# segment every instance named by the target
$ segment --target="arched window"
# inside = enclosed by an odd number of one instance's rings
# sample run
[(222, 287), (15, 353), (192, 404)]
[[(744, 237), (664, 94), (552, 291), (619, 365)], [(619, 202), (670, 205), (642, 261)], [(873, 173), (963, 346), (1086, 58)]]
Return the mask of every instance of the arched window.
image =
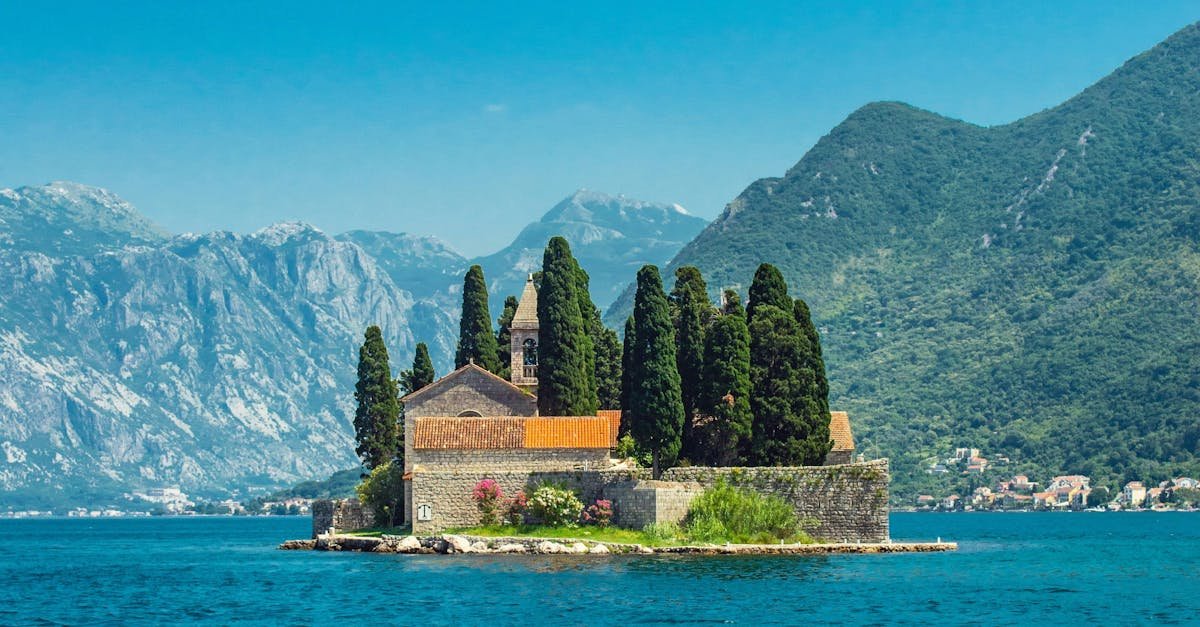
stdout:
[(482, 417), (481, 413), (473, 410), (467, 410), (458, 414), (458, 417)]
[(537, 341), (531, 337), (523, 341), (523, 347), (524, 365), (538, 365), (538, 352)]

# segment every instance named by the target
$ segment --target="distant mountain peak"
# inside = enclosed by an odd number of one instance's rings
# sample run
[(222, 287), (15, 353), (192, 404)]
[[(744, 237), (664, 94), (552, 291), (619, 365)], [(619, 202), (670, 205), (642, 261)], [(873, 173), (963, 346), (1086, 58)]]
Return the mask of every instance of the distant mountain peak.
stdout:
[(160, 243), (168, 238), (167, 232), (139, 213), (133, 205), (107, 189), (68, 181), (55, 181), (42, 185), (0, 190), (0, 238), (19, 249), (43, 249), (48, 243), (59, 253), (90, 254), (103, 250), (133, 244)]
[(301, 221), (282, 221), (262, 228), (254, 232), (251, 237), (271, 246), (277, 246), (291, 240), (306, 239), (316, 236), (321, 237), (325, 236), (324, 232), (312, 225)]

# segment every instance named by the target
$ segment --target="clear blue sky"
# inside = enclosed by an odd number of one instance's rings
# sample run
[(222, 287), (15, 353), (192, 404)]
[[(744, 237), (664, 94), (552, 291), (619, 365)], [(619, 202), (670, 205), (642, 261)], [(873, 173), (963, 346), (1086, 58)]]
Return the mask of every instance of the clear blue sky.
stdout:
[(780, 175), (851, 111), (871, 100), (898, 100), (982, 125), (1002, 124), (1062, 101), (1200, 16), (1197, 2), (956, 2), (606, 3), (486, 3), (452, 8), (394, 3), (348, 8), (300, 3), (2, 3), (0, 11), (0, 188), (65, 179), (110, 188), (171, 231), (252, 230), (280, 220), (304, 220), (330, 232), (362, 228), (438, 235), (468, 255), (492, 252), (578, 186), (680, 204), (709, 219), (755, 178)]

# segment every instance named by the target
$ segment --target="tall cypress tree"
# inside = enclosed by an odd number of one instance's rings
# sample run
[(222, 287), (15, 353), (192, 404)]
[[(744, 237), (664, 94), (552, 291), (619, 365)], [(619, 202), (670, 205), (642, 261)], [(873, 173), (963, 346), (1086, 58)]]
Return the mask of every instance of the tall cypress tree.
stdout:
[(627, 393), (632, 435), (642, 448), (651, 451), (653, 459), (653, 476), (657, 479), (661, 474), (661, 466), (672, 464), (679, 451), (684, 412), (680, 388), (680, 379), (675, 360), (675, 337), (668, 303), (657, 267), (647, 264), (638, 273), (633, 317), (635, 342), (629, 363), (634, 372), (629, 376), (630, 388)]
[(734, 293), (731, 298), (727, 292), (724, 313), (713, 322), (705, 334), (704, 367), (700, 411), (711, 418), (699, 439), (703, 441), (705, 454), (702, 459), (707, 464), (718, 466), (734, 465), (749, 452), (753, 418), (750, 401), (751, 392), (750, 373), (750, 336), (744, 313)]
[(771, 305), (790, 313), (793, 307), (792, 301), (788, 295), (786, 283), (780, 271), (774, 266), (764, 262), (757, 269), (748, 292), (749, 303), (746, 308), (748, 323), (753, 324), (754, 317), (758, 308), (763, 305)]
[(622, 346), (620, 404), (622, 411), (619, 434), (622, 437), (631, 432), (629, 395), (633, 384), (632, 378), (636, 373), (631, 363), (635, 351), (636, 341), (634, 319), (631, 314), (625, 322), (623, 342)]
[(399, 383), (405, 395), (410, 394), (432, 383), (435, 379), (435, 373), (427, 346), (424, 342), (418, 342), (415, 348), (414, 361), (411, 369), (401, 371)]
[(598, 408), (615, 409), (620, 407), (622, 360), (622, 348), (616, 332), (606, 327), (603, 322), (601, 311), (594, 304), (590, 297), (589, 276), (577, 263), (579, 282), (580, 306), (594, 350), (594, 359), (591, 370), (598, 397)]
[(600, 312), (591, 299), (590, 294), (590, 278), (574, 258), (572, 258), (577, 282), (576, 289), (580, 313), (583, 319), (585, 331), (592, 346), (592, 350), (584, 355), (587, 386), (596, 390), (597, 402), (597, 409), (599, 406), (599, 397), (598, 380), (596, 374), (598, 356), (597, 345), (600, 339), (600, 333), (603, 328)]
[(510, 378), (511, 372), (511, 324), (519, 303), (517, 297), (509, 295), (505, 300), (503, 311), (498, 320), (497, 344), (500, 370), (497, 374), (506, 379)]
[(544, 416), (579, 415), (593, 415), (598, 407), (594, 368), (594, 349), (580, 305), (578, 265), (571, 255), (567, 241), (561, 237), (553, 237), (544, 252), (540, 290), (538, 296), (539, 341), (538, 396), (539, 413)]
[(388, 353), (379, 326), (373, 325), (366, 330), (364, 344), (360, 347), (355, 394), (357, 405), (354, 421), (356, 441), (356, 452), (366, 468), (371, 469), (393, 460), (400, 451), (400, 434), (397, 422), (400, 412), (397, 385), (391, 374)]
[(793, 314), (800, 328), (805, 369), (811, 373), (811, 385), (803, 396), (805, 403), (803, 410), (810, 424), (807, 447), (804, 455), (807, 461), (813, 465), (824, 463), (824, 459), (832, 446), (829, 424), (830, 419), (828, 397), (829, 388), (823, 358), (819, 335), (811, 318), (810, 309), (804, 300), (798, 299), (794, 300)]
[(464, 277), (462, 311), (460, 322), (460, 332), (455, 359), (455, 367), (460, 368), (472, 360), (481, 367), (493, 373), (499, 372), (500, 368), (496, 338), (492, 331), (486, 284), (481, 266), (473, 264)]
[(824, 454), (817, 455), (818, 451), (810, 439), (813, 435), (813, 410), (810, 393), (814, 386), (813, 373), (806, 365), (806, 340), (790, 306), (787, 311), (772, 305), (759, 305), (749, 326), (751, 339), (752, 425), (752, 457), (757, 464), (767, 466), (817, 465), (823, 460)]
[(694, 461), (698, 459), (702, 452), (693, 432), (700, 402), (700, 388), (702, 376), (704, 343), (704, 328), (712, 314), (712, 307), (708, 298), (706, 285), (699, 269), (693, 266), (682, 266), (675, 271), (676, 281), (670, 296), (676, 333), (676, 361), (681, 381), (681, 391), (685, 414), (682, 433), (681, 457)]

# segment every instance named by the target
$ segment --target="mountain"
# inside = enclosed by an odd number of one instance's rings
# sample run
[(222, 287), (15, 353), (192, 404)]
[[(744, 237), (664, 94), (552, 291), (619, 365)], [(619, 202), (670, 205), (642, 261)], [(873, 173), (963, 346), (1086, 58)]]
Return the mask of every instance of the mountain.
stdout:
[[(1004, 126), (984, 128), (897, 103), (869, 103), (831, 131), (781, 177), (756, 180), (669, 263), (669, 269), (688, 264), (701, 267), (715, 296), (722, 287), (746, 288), (760, 260), (780, 265), (795, 295), (807, 298), (822, 333), (834, 407), (852, 412), (861, 451), (893, 458), (895, 496), (905, 500), (924, 490), (954, 487), (922, 470), (957, 447), (975, 447), (1013, 459), (1007, 472), (1084, 473), (1103, 483), (1200, 473), (1200, 122), (1200, 26), (1191, 25), (1063, 104)], [(607, 316), (613, 324), (630, 308), (628, 291)]]
[(581, 189), (554, 206), (540, 220), (525, 227), (509, 246), (496, 253), (472, 260), (483, 267), (496, 308), (502, 304), (505, 295), (519, 295), (528, 273), (540, 270), (543, 252), (550, 237), (561, 235), (569, 241), (573, 254), (589, 274), (592, 297), (597, 306), (604, 310), (613, 301), (640, 267), (648, 263), (663, 264), (707, 225), (707, 220), (688, 214), (681, 205), (647, 202)]
[[(131, 490), (175, 484), (198, 497), (217, 498), (236, 492), (257, 494), (354, 466), (352, 417), (357, 351), (367, 324), (382, 326), (395, 373), (409, 364), (417, 340), (428, 342), (439, 373), (447, 373), (456, 342), (462, 276), (470, 262), (433, 237), (357, 230), (333, 237), (307, 224), (281, 223), (247, 235), (224, 232), (170, 236), (110, 191), (59, 181), (44, 186), (0, 190), (0, 481), (0, 503), (11, 509), (111, 504)], [(560, 217), (548, 217), (544, 233), (581, 235), (594, 220), (599, 236), (580, 246), (596, 253), (589, 268), (598, 276), (616, 276), (604, 264), (637, 257), (628, 247), (647, 247), (665, 259), (671, 255), (653, 235), (657, 230), (675, 238), (680, 221), (671, 207), (583, 194), (578, 203), (560, 204)]]

